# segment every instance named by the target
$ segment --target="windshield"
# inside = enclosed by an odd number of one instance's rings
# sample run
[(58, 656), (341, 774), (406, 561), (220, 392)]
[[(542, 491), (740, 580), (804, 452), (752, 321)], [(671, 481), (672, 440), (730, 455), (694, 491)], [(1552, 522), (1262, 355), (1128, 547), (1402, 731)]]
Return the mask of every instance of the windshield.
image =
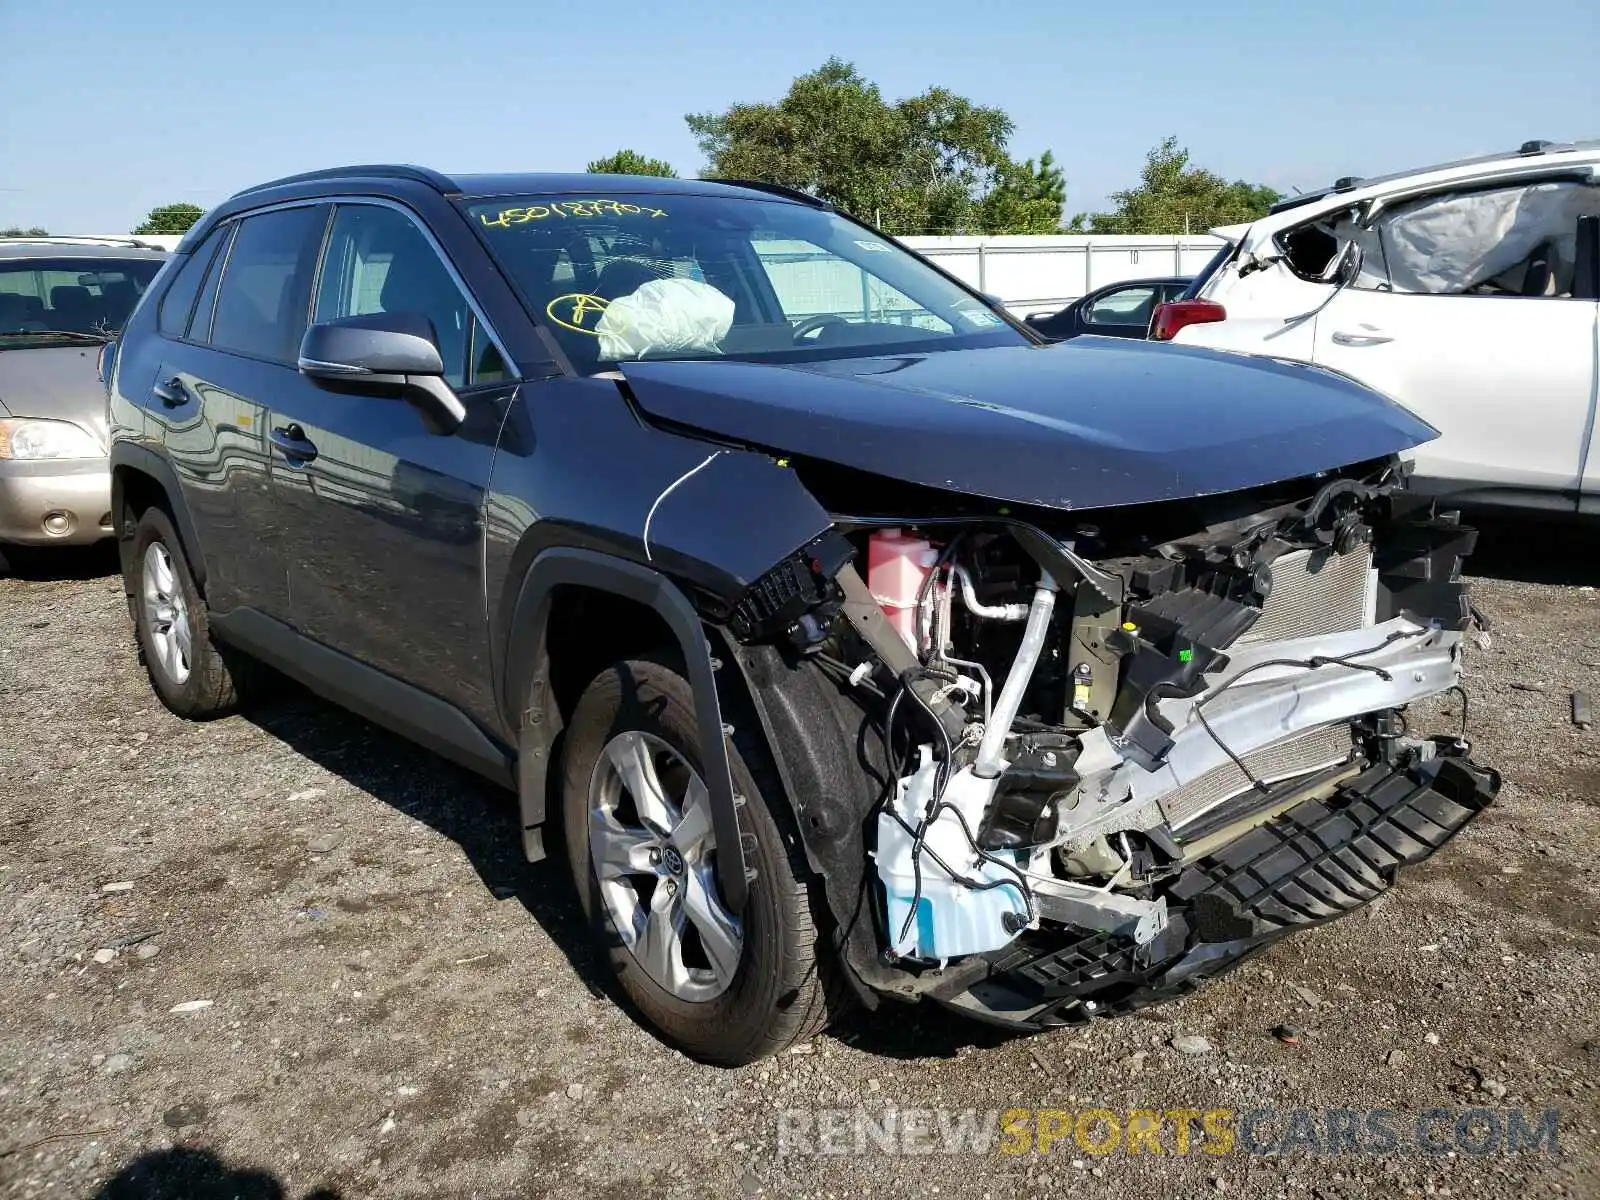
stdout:
[(618, 194), (589, 197), (576, 195), (504, 197), (467, 204), (469, 218), (538, 318), (552, 331), (578, 370), (602, 370), (617, 362), (651, 358), (731, 358), (760, 361), (787, 361), (1025, 343), (1029, 340), (978, 299), (893, 243), (832, 213), (791, 202), (674, 194)]
[(116, 335), (165, 260), (74, 257), (0, 260), (0, 349), (103, 339)]

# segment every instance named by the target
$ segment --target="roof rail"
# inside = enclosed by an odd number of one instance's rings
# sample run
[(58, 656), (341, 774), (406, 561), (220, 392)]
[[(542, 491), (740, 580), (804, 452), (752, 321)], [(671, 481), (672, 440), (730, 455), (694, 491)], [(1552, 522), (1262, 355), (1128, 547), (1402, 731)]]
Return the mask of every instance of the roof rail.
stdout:
[(1269, 206), (1269, 213), (1275, 214), (1319, 201), (1336, 192), (1331, 186), (1300, 193), (1277, 201)]
[(1406, 170), (1371, 178), (1349, 176), (1341, 177), (1330, 186), (1281, 200), (1270, 206), (1269, 212), (1276, 214), (1349, 191), (1405, 179), (1409, 177), (1433, 172), (1502, 162), (1519, 157), (1525, 158), (1575, 150), (1590, 151), (1600, 147), (1600, 139), (1560, 142), (1537, 139), (1523, 142), (1515, 152), (1502, 152)]
[(298, 183), (351, 178), (370, 178), (399, 179), (420, 183), (446, 195), (458, 194), (460, 189), (453, 181), (441, 173), (428, 168), (406, 164), (364, 164), (314, 170), (284, 177), (259, 184), (242, 190), (235, 194), (241, 196), (280, 186)]
[(11, 244), (25, 243), (32, 244), (80, 245), (113, 245), (162, 250), (167, 247), (142, 235), (24, 235), (0, 235), (0, 243)]
[(834, 208), (832, 204), (804, 191), (765, 181), (723, 177), (705, 177), (705, 182), (710, 182), (765, 192), (783, 197), (818, 208)]

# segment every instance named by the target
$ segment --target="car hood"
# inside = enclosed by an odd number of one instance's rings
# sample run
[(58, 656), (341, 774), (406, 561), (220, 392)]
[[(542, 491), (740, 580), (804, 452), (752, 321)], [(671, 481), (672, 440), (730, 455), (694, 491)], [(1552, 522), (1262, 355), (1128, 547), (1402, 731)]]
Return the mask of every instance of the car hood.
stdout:
[(637, 403), (647, 415), (777, 453), (823, 460), (907, 482), (1001, 500), (1070, 510), (1128, 505), (1246, 489), (1399, 452), (1437, 436), (1437, 431), (1379, 394), (1336, 374), (1299, 364), (1180, 346), (1088, 337), (1057, 345), (964, 350), (776, 365), (730, 361), (640, 361), (619, 366)]
[(74, 345), (70, 346), (0, 350), (0, 411), (15, 417), (30, 417), (70, 421), (92, 431), (104, 442), (106, 435), (106, 400), (103, 386), (97, 376), (99, 345)]

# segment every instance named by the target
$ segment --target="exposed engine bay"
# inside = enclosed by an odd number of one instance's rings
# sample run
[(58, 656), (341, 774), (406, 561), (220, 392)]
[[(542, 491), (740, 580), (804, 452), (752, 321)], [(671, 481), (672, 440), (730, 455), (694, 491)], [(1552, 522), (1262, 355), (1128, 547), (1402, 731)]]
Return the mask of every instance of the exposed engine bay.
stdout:
[[(875, 989), (932, 995), (998, 1020), (1063, 1021), (1055, 1002), (1065, 995), (1083, 1016), (1106, 989), (1137, 1004), (1162, 998), (1151, 974), (1182, 951), (1208, 960), (1195, 979), (1225, 968), (1269, 933), (1246, 889), (1212, 887), (1216, 864), (1262, 844), (1320, 804), (1344, 814), (1356, 797), (1402, 796), (1372, 820), (1415, 824), (1404, 805), (1422, 803), (1446, 838), (1493, 798), (1499, 780), (1466, 764), (1464, 693), (1461, 730), (1429, 737), (1408, 730), (1406, 705), (1459, 687), (1461, 640), (1475, 619), (1459, 574), (1476, 534), (1404, 492), (1401, 466), (1385, 460), (1247, 493), (1090, 513), (936, 512), (914, 519), (850, 516), (748, 595), (729, 626), (741, 640), (777, 639), (790, 659), (822, 673), (873, 730), (881, 793), (859, 829), (873, 920), (849, 923), (850, 960)], [(1343, 892), (1386, 886), (1391, 870), (1374, 859), (1345, 863)], [(1272, 929), (1321, 920), (1352, 907), (1326, 887), (1322, 901)], [(1039, 963), (1092, 945), (1099, 963), (1039, 977)], [(1441, 785), (1453, 808), (1448, 820), (1429, 804)], [(1363, 833), (1407, 857), (1373, 824)]]

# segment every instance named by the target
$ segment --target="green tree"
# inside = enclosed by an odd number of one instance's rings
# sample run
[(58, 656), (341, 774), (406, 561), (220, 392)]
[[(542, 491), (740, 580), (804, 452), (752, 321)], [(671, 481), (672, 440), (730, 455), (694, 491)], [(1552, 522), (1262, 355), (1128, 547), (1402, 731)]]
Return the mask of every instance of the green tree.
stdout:
[(672, 166), (664, 161), (644, 156), (633, 150), (624, 148), (611, 155), (588, 162), (586, 170), (590, 173), (623, 174), (677, 178), (676, 173)]
[(1189, 151), (1178, 146), (1176, 137), (1168, 137), (1148, 153), (1138, 186), (1111, 194), (1112, 211), (1075, 216), (1071, 228), (1075, 232), (1119, 234), (1167, 234), (1202, 233), (1214, 226), (1248, 222), (1265, 215), (1269, 206), (1282, 197), (1271, 188), (1242, 181), (1229, 182), (1211, 171), (1190, 165)]
[(44, 227), (36, 226), (26, 228), (19, 226), (10, 226), (0, 230), (0, 237), (41, 237), (48, 236), (48, 231)]
[(1052, 152), (1046, 149), (1035, 168), (1033, 160), (1006, 164), (997, 172), (995, 184), (979, 205), (982, 232), (996, 234), (1050, 234), (1059, 232), (1065, 198), (1065, 184), (1062, 170), (1055, 164)]
[[(851, 65), (834, 56), (814, 71), (796, 78), (778, 102), (735, 103), (723, 112), (691, 114), (685, 118), (708, 161), (707, 175), (760, 180), (806, 191), (894, 234), (1023, 231), (989, 227), (1018, 212), (1030, 229), (1042, 223), (1047, 198), (1038, 194), (1036, 168), (1013, 164), (1006, 151), (1014, 123), (1001, 109), (982, 106), (939, 86), (891, 103)], [(985, 212), (984, 199), (1003, 184), (1019, 193)]]
[(183, 234), (202, 217), (203, 211), (200, 207), (187, 203), (173, 203), (153, 208), (142, 222), (131, 231), (135, 234)]

